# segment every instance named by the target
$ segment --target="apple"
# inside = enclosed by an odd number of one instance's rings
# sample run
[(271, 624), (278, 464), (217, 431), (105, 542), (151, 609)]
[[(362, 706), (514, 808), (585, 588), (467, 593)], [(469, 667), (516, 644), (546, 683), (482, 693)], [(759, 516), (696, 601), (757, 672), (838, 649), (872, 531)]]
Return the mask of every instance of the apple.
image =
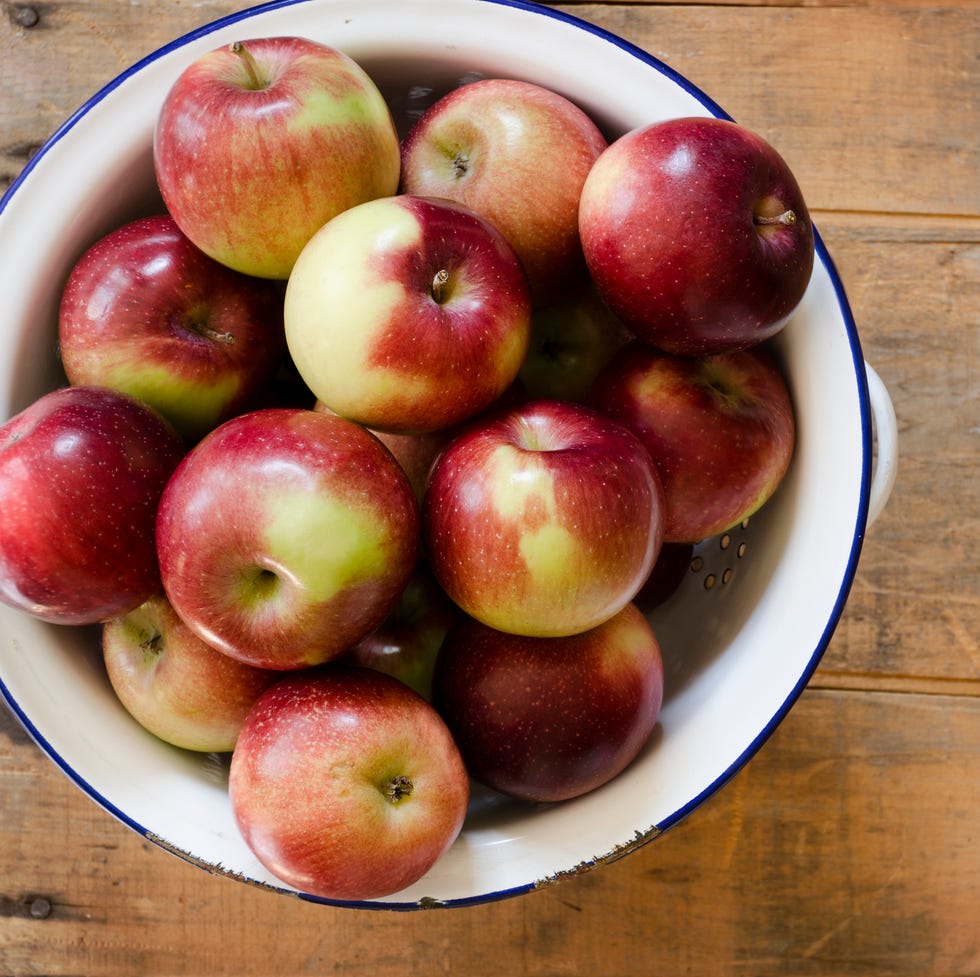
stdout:
[(105, 623), (102, 628), (102, 654), (110, 684), (121, 703), (139, 724), (165, 742), (187, 750), (205, 752), (229, 752), (234, 748), (244, 719), (258, 697), (281, 673), (262, 669), (234, 660), (208, 645), (181, 620), (163, 594), (156, 594), (134, 610)]
[(402, 192), (457, 200), (476, 210), (501, 230), (519, 254), (528, 276), (535, 305), (545, 305), (564, 297), (574, 282), (586, 278), (577, 224), (579, 197), (589, 170), (608, 145), (605, 136), (581, 108), (557, 92), (520, 79), (486, 78), (463, 85), (440, 98), (416, 121), (402, 142)]
[(396, 433), (428, 433), (456, 425), (492, 405), (514, 381), (527, 350), (531, 313), (527, 280), (517, 256), (502, 235), (491, 224), (467, 208), (449, 201), (402, 195), (361, 203), (333, 219), (317, 232), (300, 255), (287, 284), (284, 313), (287, 346), (298, 371), (319, 400), (334, 412), (374, 429)]
[(268, 278), (286, 279), (299, 253), (321, 224), (354, 204), (396, 192), (400, 173), (399, 138), (385, 100), (370, 76), (353, 59), (332, 47), (299, 37), (265, 37), (231, 43), (201, 55), (176, 78), (159, 112), (154, 133), (153, 154), (156, 177), (166, 208), (189, 238), (211, 257), (241, 272)]
[(674, 543), (696, 543), (729, 529), (755, 513), (778, 488), (791, 462), (795, 444), (795, 419), (790, 395), (780, 369), (766, 346), (700, 357), (669, 355), (636, 340), (621, 350), (597, 378), (591, 393), (591, 404), (635, 433), (650, 452), (656, 464), (665, 496), (665, 540)]
[(157, 523), (157, 546), (164, 589), (176, 612), (200, 637), (225, 654), (259, 667), (282, 670), (313, 666), (337, 656), (380, 624), (393, 610), (418, 557), (419, 512), (408, 478), (379, 440), (361, 427), (342, 418), (302, 408), (269, 408), (242, 415), (219, 426), (190, 451), (172, 476), (161, 499)]
[(237, 273), (204, 254), (187, 238), (168, 214), (137, 219), (109, 233), (92, 245), (73, 266), (61, 299), (59, 311), (59, 349), (69, 383), (110, 386), (144, 400), (166, 417), (191, 444), (218, 424), (254, 406), (278, 370), (284, 351), (281, 285)]
[(160, 581), (154, 543), (154, 525), (159, 500), (166, 484), (185, 452), (184, 444), (171, 425), (145, 404), (126, 394), (101, 387), (69, 386), (44, 394), (0, 427), (0, 600), (50, 623), (78, 625), (99, 623), (133, 609), (159, 589)]
[(344, 663), (374, 668), (398, 678), (427, 699), (431, 699), (432, 675), (436, 658), (445, 635), (463, 614), (439, 586), (425, 561), (420, 559), (394, 610), (385, 622), (337, 659)]
[(564, 637), (538, 638), (506, 634), (466, 618), (449, 631), (437, 660), (432, 700), (450, 729), (473, 779), (499, 792), (530, 801), (553, 802), (567, 800), (597, 788), (623, 772), (649, 740), (658, 719), (663, 698), (664, 668), (660, 648), (650, 624), (634, 605), (628, 604), (608, 621), (583, 633)]
[(620, 424), (581, 404), (539, 400), (494, 412), (463, 429), (441, 453), (432, 470), (422, 505), (423, 547), (434, 575), (450, 597), (469, 615), (499, 630), (533, 636), (561, 636), (586, 630), (611, 617), (631, 601), (651, 571), (660, 549), (664, 525), (663, 494), (653, 460), (638, 438)]
[(582, 190), (579, 226), (587, 266), (602, 297), (637, 337), (670, 353), (699, 355), (752, 346), (780, 331), (795, 311), (809, 283), (814, 259), (814, 229), (800, 188), (786, 161), (762, 137), (727, 119), (681, 117), (633, 129), (613, 142), (594, 165)]
[(469, 799), (469, 776), (446, 725), (431, 704), (397, 679), (375, 670), (331, 664), (284, 677), (261, 696), (246, 718), (230, 766), (229, 790), (234, 816), (245, 841), (262, 864), (279, 879), (300, 890), (325, 899), (346, 900), (378, 899), (418, 882), (451, 845), (461, 830)]
[(529, 397), (586, 402), (592, 382), (616, 351), (634, 337), (600, 298), (595, 288), (590, 285), (583, 291), (577, 291), (562, 301), (533, 310), (529, 350), (519, 372), (519, 379)]

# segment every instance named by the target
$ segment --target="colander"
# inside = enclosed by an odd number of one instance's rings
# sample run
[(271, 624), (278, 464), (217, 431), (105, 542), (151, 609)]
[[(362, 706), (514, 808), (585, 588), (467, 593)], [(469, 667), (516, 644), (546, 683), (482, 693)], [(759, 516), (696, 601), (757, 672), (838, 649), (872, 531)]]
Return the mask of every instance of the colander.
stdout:
[[(652, 619), (664, 649), (667, 685), (660, 726), (643, 754), (616, 780), (591, 794), (561, 804), (530, 806), (478, 791), (460, 838), (429, 874), (408, 889), (377, 901), (344, 905), (393, 909), (465, 905), (523, 893), (619, 858), (676, 824), (733, 776), (761, 746), (798, 698), (832, 637), (853, 581), (866, 530), (882, 510), (895, 480), (896, 421), (887, 390), (864, 359), (842, 284), (818, 233), (815, 273), (799, 312), (773, 343), (787, 375), (798, 417), (798, 446), (791, 470), (776, 496), (749, 522), (698, 546), (686, 580)], [(152, 174), (151, 139), (155, 116), (174, 77), (196, 56), (233, 39), (299, 33), (343, 49), (362, 64), (386, 93), (402, 132), (440, 93), (482, 75), (519, 77), (553, 88), (580, 104), (612, 136), (642, 124), (677, 115), (726, 115), (718, 104), (669, 67), (616, 36), (560, 11), (518, 0), (289, 0), (245, 10), (186, 35), (139, 61), (87, 101), (36, 154), (0, 203), (0, 291), (5, 297), (0, 329), (0, 416), (8, 417), (62, 380), (55, 354), (56, 303), (69, 268), (90, 242), (133, 216), (160, 209)], [(227, 758), (175, 750), (142, 731), (115, 701), (100, 661), (97, 630), (53, 627), (6, 608), (0, 610), (0, 694), (44, 752), (91, 798), (139, 834), (208, 871), (308, 899), (272, 878), (249, 852), (235, 827), (226, 791)]]

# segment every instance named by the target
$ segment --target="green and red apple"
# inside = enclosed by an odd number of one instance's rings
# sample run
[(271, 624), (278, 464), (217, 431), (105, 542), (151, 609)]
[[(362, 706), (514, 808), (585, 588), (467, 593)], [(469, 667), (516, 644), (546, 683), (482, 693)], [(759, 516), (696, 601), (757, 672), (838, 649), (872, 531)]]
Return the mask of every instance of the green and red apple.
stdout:
[(396, 193), (400, 174), (400, 142), (387, 103), (371, 77), (353, 59), (335, 48), (301, 37), (264, 37), (231, 43), (202, 55), (180, 74), (169, 91), (157, 118), (153, 150), (157, 180), (166, 208), (187, 236), (211, 257), (239, 271), (259, 277), (285, 279), (308, 239), (333, 216), (360, 202)]
[(102, 629), (102, 652), (107, 675), (118, 700), (137, 722), (160, 739), (183, 749), (204, 752), (230, 752), (235, 746), (245, 717), (261, 693), (281, 674), (277, 672), (258, 668), (233, 659), (207, 644), (181, 620), (162, 592), (128, 613), (105, 623)]
[(534, 310), (528, 352), (517, 377), (528, 397), (538, 399), (556, 399), (583, 403), (587, 401), (591, 385), (597, 375), (619, 349), (634, 337), (603, 301), (591, 283), (583, 290), (574, 290), (564, 299)]
[(357, 643), (337, 660), (344, 663), (374, 668), (397, 678), (431, 701), (432, 678), (435, 662), (443, 641), (450, 628), (462, 617), (462, 612), (440, 587), (426, 562), (420, 559), (394, 610), (381, 625)]
[(287, 347), (301, 376), (323, 405), (340, 415), (379, 431), (412, 434), (427, 433), (455, 426), (491, 406), (513, 383), (528, 348), (531, 308), (526, 277), (516, 254), (498, 230), (467, 207), (448, 201), (401, 195), (375, 200), (347, 210), (321, 228), (300, 254), (286, 288), (284, 312)]
[(587, 630), (610, 618), (631, 601), (652, 570), (662, 542), (664, 523), (664, 497), (653, 459), (637, 437), (619, 423), (583, 405), (557, 401), (534, 401), (489, 414), (463, 429), (441, 453), (432, 470), (423, 502), (423, 547), (434, 575), (449, 596), (469, 615), (498, 630), (530, 636), (561, 636)]
[(160, 503), (156, 536), (163, 586), (178, 615), (207, 642), (230, 656), (260, 667), (283, 670), (307, 667), (333, 659), (378, 626), (392, 611), (415, 566), (419, 544), (419, 511), (409, 479), (385, 447), (367, 430), (343, 418), (300, 408), (271, 408), (244, 414), (218, 427), (189, 452), (169, 481)]
[(285, 350), (282, 317), (282, 285), (238, 273), (207, 256), (188, 239), (168, 214), (137, 219), (109, 233), (90, 247), (72, 268), (59, 307), (59, 349), (66, 376), (72, 384), (104, 385), (131, 394), (158, 410), (191, 444), (225, 420), (256, 406), (280, 368)]
[(402, 143), (402, 192), (457, 200), (475, 210), (497, 226), (516, 250), (527, 273), (536, 307), (563, 299), (586, 276), (577, 226), (579, 199), (587, 174), (607, 145), (606, 138), (586, 112), (559, 93), (527, 81), (489, 77), (463, 85), (440, 98), (416, 122)]

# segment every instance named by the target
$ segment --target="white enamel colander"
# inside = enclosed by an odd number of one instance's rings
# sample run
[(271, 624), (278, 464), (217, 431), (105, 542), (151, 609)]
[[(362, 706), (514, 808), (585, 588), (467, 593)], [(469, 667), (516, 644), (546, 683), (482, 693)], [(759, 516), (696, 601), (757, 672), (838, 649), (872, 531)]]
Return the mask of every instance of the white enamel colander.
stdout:
[[(887, 390), (865, 361), (841, 282), (819, 234), (813, 279), (799, 311), (774, 343), (789, 380), (798, 420), (798, 446), (790, 472), (775, 498), (744, 526), (701, 545), (680, 590), (653, 617), (668, 669), (666, 695), (658, 732), (641, 757), (616, 780), (591, 794), (559, 805), (530, 806), (478, 795), (460, 838), (429, 874), (409, 889), (360, 907), (400, 909), (481, 902), (518, 894), (619, 857), (670, 828), (731, 778), (762, 744), (796, 701), (831, 639), (853, 582), (865, 533), (884, 506), (895, 480), (896, 421)], [(0, 417), (7, 418), (59, 381), (55, 344), (56, 305), (67, 270), (90, 242), (135, 215), (159, 208), (152, 171), (151, 140), (155, 116), (172, 81), (191, 60), (213, 47), (248, 37), (298, 33), (338, 47), (362, 63), (384, 91), (403, 130), (436, 97), (462, 81), (483, 76), (516, 76), (553, 88), (584, 107), (611, 136), (670, 115), (725, 115), (720, 106), (658, 60), (613, 35), (564, 13), (520, 0), (286, 0), (246, 10), (182, 37), (139, 62), (96, 94), (45, 143), (0, 203), (0, 364)], [(0, 694), (43, 750), (84, 792), (136, 832), (204, 869), (296, 895), (264, 871), (238, 835), (226, 793), (227, 761), (175, 750), (142, 731), (118, 704), (106, 680), (94, 630), (55, 628), (3, 607), (0, 611)]]

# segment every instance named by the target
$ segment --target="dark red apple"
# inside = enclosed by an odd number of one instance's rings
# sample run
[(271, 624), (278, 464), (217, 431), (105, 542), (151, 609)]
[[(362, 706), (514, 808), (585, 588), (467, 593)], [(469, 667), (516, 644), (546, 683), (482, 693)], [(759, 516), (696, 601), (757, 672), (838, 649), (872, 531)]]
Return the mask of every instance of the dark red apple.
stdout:
[(502, 793), (532, 801), (562, 801), (595, 789), (621, 773), (647, 742), (657, 722), (663, 697), (664, 671), (659, 644), (645, 617), (633, 604), (593, 630), (562, 638), (532, 638), (505, 634), (467, 618), (453, 628), (446, 637), (436, 665), (432, 699), (449, 725), (473, 779)]
[(764, 346), (702, 357), (668, 355), (637, 341), (623, 348), (595, 380), (590, 400), (595, 407), (631, 430), (648, 449), (656, 465), (665, 495), (665, 542), (695, 543), (729, 529), (755, 513), (778, 488), (789, 466), (795, 447), (795, 418), (789, 391), (778, 365)]
[(713, 118), (673, 118), (630, 131), (614, 142), (595, 163), (583, 187), (579, 217), (580, 236), (588, 266), (599, 293), (636, 336), (670, 353), (705, 354), (752, 346), (781, 330), (798, 306), (810, 280), (814, 258), (814, 233), (806, 204), (792, 170), (772, 146), (756, 134), (732, 122)]
[(157, 509), (165, 485), (184, 454), (184, 444), (171, 426), (152, 409), (129, 395), (100, 387), (78, 386), (59, 389), (44, 395), (0, 427), (0, 600), (46, 621), (62, 624), (90, 624), (105, 621), (135, 608), (161, 588), (153, 534)]

